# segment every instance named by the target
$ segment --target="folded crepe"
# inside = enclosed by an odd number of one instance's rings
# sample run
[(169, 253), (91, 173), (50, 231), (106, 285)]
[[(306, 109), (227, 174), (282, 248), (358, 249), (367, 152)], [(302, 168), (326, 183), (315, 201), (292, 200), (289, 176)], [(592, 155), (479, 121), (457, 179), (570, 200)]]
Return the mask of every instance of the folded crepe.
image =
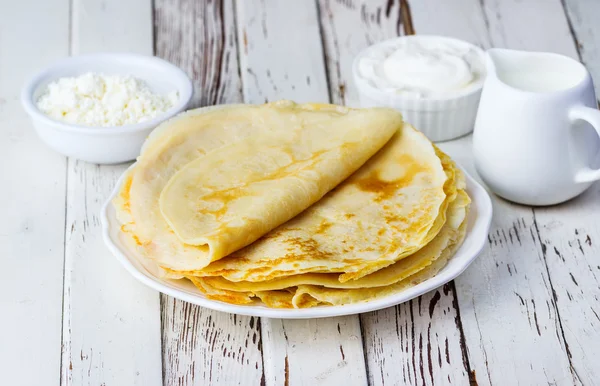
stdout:
[(449, 158), (437, 150), (427, 138), (408, 124), (404, 124), (389, 142), (358, 171), (305, 211), (250, 245), (200, 270), (194, 271), (169, 271), (172, 277), (191, 276), (202, 277), (215, 276), (231, 281), (265, 282), (277, 278), (307, 273), (338, 273), (340, 283), (355, 280), (388, 266), (420, 249), (435, 237), (446, 221), (446, 208), (456, 195), (455, 171)]
[(252, 282), (246, 281), (233, 282), (221, 277), (188, 277), (201, 291), (211, 298), (237, 304), (249, 304), (259, 299), (271, 307), (308, 307), (320, 304), (337, 305), (371, 300), (400, 291), (434, 276), (446, 263), (460, 245), (464, 237), (466, 221), (470, 200), (465, 191), (465, 183), (463, 173), (457, 170), (452, 162), (440, 152), (444, 161), (444, 166), (450, 178), (446, 184), (455, 186), (454, 192), (449, 197), (450, 202), (445, 215), (446, 220), (442, 228), (433, 239), (417, 251), (393, 264), (358, 279), (341, 282), (339, 274), (325, 273), (306, 273), (269, 280)]
[(338, 275), (309, 273), (263, 282), (231, 282), (219, 277), (187, 277), (210, 298), (237, 304), (249, 304), (259, 299), (269, 306), (279, 308), (303, 308), (321, 304), (338, 305), (372, 300), (398, 292), (435, 276), (445, 265), (461, 244), (465, 234), (466, 222), (470, 201), (465, 191), (461, 187), (456, 197), (449, 206), (447, 215), (448, 219), (438, 235), (429, 243), (413, 254), (385, 268), (354, 281), (340, 282)]
[(148, 139), (136, 166), (130, 171), (114, 204), (123, 232), (142, 255), (157, 262), (159, 266), (174, 272), (196, 272), (249, 244), (308, 208), (359, 168), (389, 141), (402, 127), (402, 116), (394, 110), (378, 108), (355, 110), (332, 105), (314, 104), (300, 105), (285, 101), (258, 106), (242, 105), (189, 112), (160, 126)]

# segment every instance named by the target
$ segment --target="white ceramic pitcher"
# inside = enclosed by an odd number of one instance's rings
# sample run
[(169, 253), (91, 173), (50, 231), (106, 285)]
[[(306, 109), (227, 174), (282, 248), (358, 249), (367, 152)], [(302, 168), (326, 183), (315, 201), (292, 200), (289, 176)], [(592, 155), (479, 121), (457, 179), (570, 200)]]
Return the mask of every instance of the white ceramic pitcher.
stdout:
[(475, 166), (482, 179), (497, 194), (511, 201), (529, 205), (548, 205), (560, 203), (580, 194), (595, 181), (600, 179), (600, 169), (595, 168), (600, 146), (600, 115), (590, 74), (582, 64), (565, 56), (551, 53), (525, 52), (503, 49), (489, 49), (486, 58), (487, 72), (475, 125), (473, 143)]

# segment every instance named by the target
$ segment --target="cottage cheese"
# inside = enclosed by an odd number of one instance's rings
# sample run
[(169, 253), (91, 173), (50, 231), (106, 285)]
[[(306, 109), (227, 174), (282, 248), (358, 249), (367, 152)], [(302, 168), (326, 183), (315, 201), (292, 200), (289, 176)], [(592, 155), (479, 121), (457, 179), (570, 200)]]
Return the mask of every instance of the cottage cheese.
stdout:
[(146, 83), (131, 76), (105, 75), (93, 73), (88, 73), (77, 77), (69, 77), (61, 78), (49, 84), (37, 102), (37, 106), (43, 113), (52, 118), (75, 124), (89, 126), (119, 126), (138, 123), (151, 119), (167, 111), (177, 103), (179, 97), (176, 91), (171, 92), (166, 95), (160, 95), (153, 93)]

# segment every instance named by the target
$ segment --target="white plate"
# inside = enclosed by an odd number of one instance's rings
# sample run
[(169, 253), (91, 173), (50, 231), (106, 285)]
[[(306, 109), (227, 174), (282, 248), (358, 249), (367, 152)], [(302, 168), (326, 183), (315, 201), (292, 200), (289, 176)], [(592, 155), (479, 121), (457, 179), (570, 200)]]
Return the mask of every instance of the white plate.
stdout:
[(171, 280), (161, 278), (156, 267), (150, 262), (136, 255), (121, 239), (120, 225), (116, 218), (116, 213), (111, 201), (117, 194), (123, 181), (123, 175), (102, 209), (101, 217), (104, 239), (109, 249), (134, 277), (151, 288), (179, 299), (204, 307), (220, 311), (244, 315), (274, 318), (293, 319), (316, 318), (355, 314), (382, 309), (402, 303), (428, 292), (452, 280), (462, 273), (479, 254), (486, 242), (492, 217), (492, 206), (490, 198), (485, 189), (465, 172), (468, 193), (472, 200), (471, 209), (469, 213), (466, 237), (462, 245), (446, 266), (435, 276), (411, 288), (380, 299), (367, 302), (338, 306), (324, 306), (302, 309), (274, 309), (259, 305), (235, 305), (219, 301), (208, 299), (187, 280)]

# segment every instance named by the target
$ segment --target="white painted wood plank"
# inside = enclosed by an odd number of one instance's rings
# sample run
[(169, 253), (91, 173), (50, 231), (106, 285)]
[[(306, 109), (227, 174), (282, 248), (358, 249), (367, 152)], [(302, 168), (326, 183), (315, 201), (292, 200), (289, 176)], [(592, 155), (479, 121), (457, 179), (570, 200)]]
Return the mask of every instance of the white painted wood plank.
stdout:
[(263, 377), (263, 370), (261, 346), (261, 332), (258, 318), (232, 315), (203, 308), (164, 295), (162, 308), (163, 316), (163, 355), (164, 385), (259, 385)]
[(106, 51), (131, 52), (152, 55), (153, 49), (152, 2), (147, 0), (130, 0), (126, 1), (110, 0), (97, 1), (89, 0), (73, 0), (72, 5), (73, 24), (72, 39), (73, 54), (81, 54)]
[(402, 305), (366, 314), (361, 316), (368, 363), (370, 385), (397, 384), (416, 385), (455, 384), (467, 384), (469, 380), (467, 357), (462, 345), (462, 333), (458, 325), (458, 306), (455, 300), (453, 284), (448, 284), (436, 290)]
[[(62, 380), (63, 384), (88, 384), (161, 385), (161, 363), (159, 294), (138, 282), (125, 271), (105, 247), (101, 236), (99, 218), (100, 209), (115, 183), (128, 165), (100, 166), (69, 159), (68, 172), (64, 306)], [(114, 0), (99, 2), (88, 0), (74, 0), (72, 11), (72, 54), (102, 51), (130, 51), (152, 55), (152, 12), (150, 0), (139, 0), (124, 2)]]
[[(405, 304), (379, 311), (361, 315), (366, 354), (369, 383), (377, 385), (390, 384), (463, 384), (469, 382), (469, 367), (461, 334), (457, 304), (453, 286), (449, 285)], [(354, 57), (370, 44), (393, 37), (408, 30), (410, 25), (420, 31), (421, 22), (428, 22), (424, 16), (419, 22), (407, 20), (407, 13), (400, 12), (400, 2), (390, 2), (386, 5), (364, 1), (352, 2), (338, 2), (323, 0), (319, 2), (332, 94), (335, 102), (358, 106), (358, 96), (352, 80), (351, 64)], [(437, 4), (432, 12), (426, 4), (418, 3), (422, 10), (441, 14), (460, 14), (452, 5)], [(430, 33), (448, 33), (451, 29), (451, 20), (442, 24), (440, 30), (436, 32), (435, 25), (427, 24)], [(473, 20), (464, 34), (486, 30), (481, 18), (479, 24)], [(457, 19), (454, 23), (464, 29), (463, 20)], [(477, 42), (473, 35), (470, 40)]]
[(448, 36), (468, 41), (481, 47), (489, 47), (490, 43), (489, 33), (485, 23), (484, 14), (479, 0), (454, 0), (451, 2), (443, 2), (431, 0), (425, 1), (410, 1), (410, 9), (413, 23), (416, 33), (423, 35), (427, 34)]
[(352, 63), (355, 56), (362, 50), (372, 44), (398, 35), (402, 31), (400, 8), (399, 2), (391, 1), (387, 4), (364, 1), (356, 1), (342, 2), (331, 0), (321, 0), (319, 4), (320, 15), (328, 74), (332, 99), (334, 103), (355, 107), (359, 107), (359, 97), (353, 83), (352, 72)]
[[(245, 102), (261, 103), (266, 100), (291, 99), (301, 102), (329, 100), (316, 4), (300, 1), (284, 2), (272, 0), (238, 2), (238, 41), (243, 42), (239, 49)], [(366, 375), (358, 316), (309, 320), (261, 320), (265, 374), (266, 385), (290, 384), (295, 385), (322, 385), (366, 384)]]
[(367, 383), (360, 328), (356, 316), (323, 319), (301, 320), (288, 320), (261, 318), (266, 384), (271, 385), (362, 385)]
[(484, 0), (482, 3), (485, 16), (489, 29), (490, 40), (495, 47), (554, 52), (573, 57), (577, 54), (562, 5), (560, 0), (532, 0), (528, 1), (512, 0)]
[(6, 0), (0, 2), (0, 104), (0, 223), (0, 264), (5, 273), (0, 281), (0, 307), (2, 314), (0, 321), (0, 366), (3, 370), (2, 383), (9, 385), (55, 385), (59, 384), (62, 304), (62, 285), (64, 253), (65, 189), (66, 163), (63, 157), (49, 149), (38, 139), (30, 122), (19, 102), (20, 91), (27, 77), (51, 61), (68, 54), (68, 0), (50, 0), (41, 4), (35, 1), (14, 2)]
[(267, 0), (253, 0), (238, 2), (238, 40), (240, 44), (240, 61), (243, 83), (244, 101), (252, 103), (261, 103), (285, 98), (289, 98), (299, 102), (328, 102), (327, 80), (323, 65), (323, 54), (320, 37), (316, 5), (297, 0), (290, 2)]
[(598, 240), (600, 240), (600, 227), (598, 223), (600, 185), (596, 184), (582, 196), (564, 205), (551, 208), (535, 210), (535, 218), (541, 244), (542, 254), (546, 262), (554, 291), (554, 300), (560, 315), (560, 330), (564, 337), (566, 351), (569, 358), (574, 378), (586, 385), (596, 383), (600, 375), (598, 360), (600, 356), (600, 268)]
[[(221, 384), (225, 385), (246, 384), (260, 384), (263, 374), (261, 345), (260, 322), (255, 318), (227, 314), (206, 309), (162, 295), (163, 353), (164, 385)], [(193, 80), (195, 88), (193, 107), (225, 103), (236, 103), (241, 101), (241, 81), (238, 68), (233, 1), (155, 0), (155, 21), (156, 55), (172, 62), (188, 73)]]
[(194, 98), (190, 107), (195, 107), (229, 103), (239, 103), (242, 99), (239, 72), (234, 6), (233, 0), (221, 0), (214, 2), (210, 0), (155, 0), (154, 21), (156, 55), (174, 63), (187, 72), (194, 82)]

